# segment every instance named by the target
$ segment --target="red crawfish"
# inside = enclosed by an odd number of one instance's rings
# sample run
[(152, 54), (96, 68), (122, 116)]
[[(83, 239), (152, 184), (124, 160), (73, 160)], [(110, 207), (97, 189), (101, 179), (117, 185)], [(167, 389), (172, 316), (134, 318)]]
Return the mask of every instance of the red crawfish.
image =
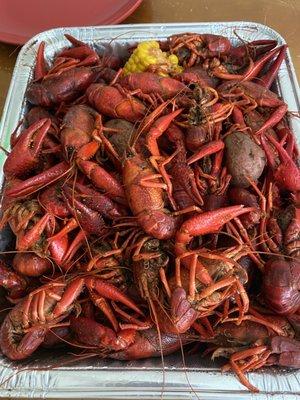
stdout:
[(53, 67), (48, 71), (44, 57), (44, 50), (45, 44), (43, 41), (38, 48), (37, 59), (34, 72), (34, 81), (28, 85), (26, 95), (28, 100), (31, 104), (44, 107), (50, 107), (73, 101), (84, 92), (92, 82), (94, 82), (98, 75), (98, 71), (89, 67), (98, 63), (99, 58), (96, 52), (92, 50), (89, 46), (81, 42), (69, 35), (67, 35), (68, 40), (75, 45), (75, 48), (65, 50), (56, 57)]
[(85, 285), (94, 290), (100, 295), (107, 297), (109, 299), (122, 302), (139, 314), (142, 314), (138, 307), (124, 294), (118, 289), (112, 285), (94, 277), (88, 277), (84, 278), (75, 278), (68, 283), (60, 279), (40, 287), (33, 291), (13, 308), (7, 315), (0, 329), (0, 344), (2, 352), (9, 358), (13, 360), (20, 360), (28, 357), (42, 344), (49, 329), (63, 321), (73, 310), (75, 301), (81, 293)]
[(254, 133), (256, 137), (260, 137), (266, 130), (275, 126), (283, 118), (287, 111), (287, 105), (273, 92), (265, 87), (250, 81), (230, 81), (221, 84), (218, 88), (218, 92), (221, 97), (232, 102), (236, 105), (245, 109), (253, 109), (257, 107), (267, 107), (272, 109), (272, 113), (262, 126)]
[(83, 67), (77, 67), (66, 71), (57, 76), (51, 76), (38, 82), (32, 82), (28, 87), (26, 93), (26, 97), (31, 104), (46, 107), (50, 107), (58, 105), (63, 102), (67, 103), (72, 101), (85, 92), (91, 83), (93, 83), (97, 75), (97, 72), (88, 67), (81, 66)]
[(207, 71), (202, 68), (201, 65), (195, 65), (195, 66), (187, 68), (186, 68), (179, 74), (175, 76), (175, 79), (177, 79), (186, 84), (196, 84), (200, 86), (201, 88), (204, 87), (210, 87), (214, 88), (218, 85), (218, 80), (210, 76)]
[(25, 293), (27, 286), (28, 285), (26, 280), (22, 276), (15, 272), (10, 268), (1, 260), (0, 261), (0, 286), (4, 287), (8, 292), (11, 299), (21, 298)]
[[(186, 297), (186, 293), (182, 288), (177, 288), (173, 291), (167, 293), (169, 299), (166, 298), (162, 288), (164, 283), (168, 286), (166, 282), (166, 271), (169, 266), (169, 258), (166, 251), (163, 247), (163, 243), (155, 239), (144, 237), (138, 245), (139, 251), (136, 251), (133, 256), (132, 266), (135, 284), (142, 299), (146, 300), (151, 311), (151, 316), (153, 323), (159, 327), (160, 332), (167, 334), (180, 334), (186, 332), (190, 327), (193, 321), (197, 318), (198, 314), (191, 306)], [(165, 305), (170, 311), (166, 312)]]
[(300, 262), (296, 259), (292, 260), (286, 259), (285, 261), (284, 257), (275, 257), (266, 262), (262, 279), (262, 296), (267, 305), (279, 315), (287, 315), (295, 313), (300, 307), (300, 282), (299, 278), (300, 274)]
[(70, 173), (71, 170), (70, 165), (63, 161), (31, 177), (24, 180), (14, 179), (8, 181), (5, 188), (5, 195), (7, 198), (12, 200), (26, 197), (36, 192), (42, 188), (56, 181)]
[(14, 145), (5, 162), (3, 168), (4, 173), (7, 178), (15, 177), (22, 178), (28, 175), (36, 170), (40, 163), (40, 158), (42, 151), (43, 142), (51, 125), (51, 120), (48, 118), (44, 118), (34, 123), (24, 130), (21, 133), (14, 141)]
[[(158, 239), (167, 239), (174, 236), (177, 228), (178, 218), (171, 215), (169, 211), (165, 208), (163, 194), (163, 190), (167, 185), (158, 181), (156, 172), (146, 159), (141, 154), (134, 154), (126, 158), (123, 167), (123, 181), (125, 186), (125, 190), (129, 205), (132, 212), (137, 218), (139, 224), (146, 233)], [(152, 182), (148, 184), (150, 178)]]
[(246, 214), (240, 216), (240, 219), (244, 226), (248, 229), (259, 223), (261, 216), (261, 212), (259, 204), (256, 196), (248, 190), (243, 188), (237, 187), (233, 187), (229, 189), (228, 194), (230, 200), (232, 204), (243, 204), (244, 206), (251, 207), (255, 208), (255, 210)]
[(217, 57), (229, 53), (232, 47), (230, 41), (225, 37), (220, 35), (189, 33), (185, 33), (181, 34), (176, 34), (169, 37), (167, 43), (167, 47), (171, 53), (177, 54), (180, 64), (190, 67), (198, 63), (199, 60), (203, 60), (209, 57)]
[[(209, 211), (196, 215), (190, 217), (184, 221), (176, 233), (175, 242), (175, 253), (177, 257), (181, 257), (183, 265), (188, 269), (190, 269), (192, 264), (192, 254), (190, 257), (188, 246), (194, 237), (211, 233), (215, 233), (219, 231), (225, 223), (229, 222), (231, 219), (247, 213), (254, 210), (250, 207), (243, 207), (243, 205), (236, 205), (238, 206), (224, 207), (213, 211)], [(196, 263), (196, 276), (199, 281), (205, 284), (211, 284), (212, 279), (207, 271), (201, 263)]]
[(244, 373), (260, 368), (265, 365), (279, 365), (294, 368), (299, 368), (300, 362), (299, 354), (300, 342), (293, 338), (294, 332), (292, 328), (286, 320), (275, 315), (257, 316), (247, 315), (244, 320), (239, 326), (232, 322), (226, 322), (218, 326), (212, 339), (207, 339), (218, 346), (214, 352), (212, 358), (221, 356), (229, 358), (229, 363), (222, 368), (224, 372), (231, 370), (236, 373), (241, 383), (254, 393), (260, 391), (250, 383)]
[[(286, 151), (281, 143), (280, 143), (270, 135), (266, 133), (266, 134), (261, 136), (261, 144), (266, 154), (267, 159), (268, 163), (272, 170), (274, 179), (280, 189), (291, 190), (289, 191), (295, 192), (300, 191), (300, 169), (290, 154)], [(269, 143), (273, 145), (276, 150), (279, 159), (276, 160), (274, 152), (270, 146)]]
[(121, 118), (131, 122), (135, 122), (142, 119), (146, 112), (146, 108), (141, 101), (133, 96), (128, 96), (126, 95), (116, 87), (100, 84), (91, 84), (86, 93), (86, 95), (90, 104), (100, 113), (107, 116), (114, 118)]
[[(190, 251), (186, 246), (191, 241), (193, 236), (216, 232), (228, 221), (238, 215), (251, 211), (252, 207), (243, 210), (243, 206), (237, 207), (229, 207), (214, 211), (206, 212), (191, 217), (181, 225), (175, 236), (176, 271), (175, 275), (169, 283), (164, 273), (160, 271), (163, 283), (171, 305), (171, 315), (165, 313), (161, 306), (157, 308), (160, 328), (165, 332), (184, 332), (189, 329), (198, 316), (207, 316), (229, 296), (234, 293), (239, 294), (242, 300), (241, 315), (247, 310), (249, 301), (242, 284), (247, 281), (247, 277), (241, 266), (235, 262), (234, 257), (240, 258), (239, 249), (233, 249), (232, 254), (212, 252), (202, 249)], [(185, 269), (180, 269), (181, 261)]]
[(54, 216), (44, 212), (44, 211), (35, 199), (31, 200), (26, 200), (12, 203), (11, 206), (6, 209), (1, 221), (2, 226), (8, 222), (12, 230), (16, 236), (16, 249), (20, 251), (32, 250), (41, 251), (42, 254), (44, 250), (44, 239), (43, 234), (48, 224), (54, 224)]
[[(285, 56), (287, 46), (283, 45), (266, 52), (265, 54), (255, 60), (250, 57), (244, 57), (244, 62), (242, 65), (234, 64), (234, 61), (229, 57), (224, 57), (225, 61), (220, 60), (217, 56), (211, 59), (206, 59), (203, 63), (203, 68), (207, 69), (211, 75), (226, 81), (227, 80), (233, 80), (248, 81), (255, 80), (262, 86), (269, 88), (276, 77), (281, 64)], [(267, 73), (262, 76), (259, 75), (266, 65), (275, 55), (276, 57), (269, 68)]]
[(44, 78), (48, 78), (54, 76), (58, 76), (64, 72), (65, 72), (76, 67), (85, 66), (92, 66), (99, 63), (99, 56), (91, 47), (68, 34), (64, 34), (65, 38), (74, 46), (68, 49), (64, 49), (56, 55), (54, 62), (51, 68), (47, 68), (44, 52), (45, 48), (45, 42), (41, 42), (38, 48), (37, 53), (36, 62), (34, 70), (34, 77), (35, 81), (39, 81)]
[[(156, 96), (165, 100), (169, 99), (176, 96), (178, 93), (182, 94), (189, 91), (188, 87), (184, 84), (177, 80), (170, 77), (163, 77), (151, 72), (143, 72), (141, 73), (132, 73), (126, 76), (119, 79), (118, 83), (121, 87), (126, 89), (137, 93), (137, 95), (148, 95)], [(142, 97), (147, 98), (146, 96)]]
[(141, 359), (151, 357), (157, 357), (170, 354), (178, 350), (184, 344), (188, 341), (188, 338), (174, 334), (161, 333), (160, 338), (156, 329), (152, 328), (144, 330), (127, 329), (123, 329), (116, 333), (111, 329), (96, 321), (89, 318), (81, 317), (71, 319), (71, 329), (75, 334), (78, 341), (85, 345), (93, 346), (93, 352), (99, 350), (104, 350), (109, 351), (108, 356), (110, 358), (120, 360), (130, 360)]
[(63, 117), (60, 135), (60, 139), (66, 160), (70, 160), (74, 158), (87, 159), (91, 158), (96, 153), (100, 146), (99, 141), (95, 140), (97, 130), (96, 127), (96, 121), (99, 116), (97, 112), (91, 108), (85, 105), (75, 105), (70, 107)]
[(14, 256), (12, 264), (15, 271), (16, 271), (22, 275), (32, 277), (36, 277), (42, 275), (52, 269), (52, 265), (49, 259), (41, 257), (34, 253), (30, 252), (28, 253), (18, 253)]
[[(237, 308), (241, 319), (246, 311), (247, 312), (249, 304), (249, 300), (243, 285), (247, 282), (248, 277), (246, 271), (236, 262), (246, 253), (241, 249), (238, 247), (222, 251), (209, 251), (202, 248), (202, 251), (190, 252), (192, 260), (190, 264), (190, 271), (186, 268), (180, 268), (180, 258), (176, 259), (175, 264), (176, 270), (175, 275), (170, 278), (168, 282), (170, 288), (171, 298), (171, 303), (173, 299), (173, 292), (180, 290), (182, 301), (184, 298), (185, 308), (182, 307), (182, 318), (189, 308), (189, 314), (193, 309), (195, 318), (202, 318), (214, 314), (215, 310), (231, 298), (236, 300)], [(195, 276), (195, 268), (198, 262), (209, 274), (212, 283), (209, 285), (203, 285)], [(181, 312), (178, 307), (177, 318), (180, 316)], [(194, 317), (190, 322), (190, 326), (195, 321)], [(186, 315), (181, 319), (188, 319)]]
[(196, 209), (194, 206), (203, 205), (203, 200), (196, 183), (196, 181), (193, 169), (188, 165), (183, 132), (180, 128), (173, 124), (171, 124), (167, 130), (166, 135), (175, 148), (175, 155), (167, 165), (167, 171), (172, 180), (172, 188), (171, 197), (175, 203), (175, 207), (181, 210)]
[[(42, 107), (38, 106), (33, 106), (28, 112), (25, 116), (25, 120), (28, 126), (32, 125), (32, 124), (45, 118), (49, 118), (51, 121), (51, 125), (48, 131), (48, 135), (51, 135), (52, 138), (58, 138), (59, 130), (59, 122), (60, 124), (59, 118), (46, 109)], [(46, 143), (44, 144), (47, 144), (47, 139), (50, 139), (46, 137)]]

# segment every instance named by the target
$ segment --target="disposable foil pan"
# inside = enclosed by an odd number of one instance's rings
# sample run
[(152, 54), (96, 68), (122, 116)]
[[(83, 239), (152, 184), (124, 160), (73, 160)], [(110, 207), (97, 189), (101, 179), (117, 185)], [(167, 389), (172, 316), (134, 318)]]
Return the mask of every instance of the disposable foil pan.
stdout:
[[(300, 372), (269, 368), (259, 372), (249, 374), (250, 381), (260, 389), (260, 393), (255, 395), (248, 392), (232, 373), (222, 374), (219, 369), (219, 365), (198, 355), (188, 356), (183, 360), (181, 354), (174, 354), (164, 358), (164, 369), (160, 358), (137, 361), (123, 362), (93, 358), (68, 364), (75, 358), (64, 350), (56, 353), (43, 351), (38, 352), (29, 360), (16, 364), (0, 356), (0, 396), (34, 398), (40, 397), (61, 398), (133, 399), (137, 398), (148, 399), (160, 398), (162, 393), (164, 399), (212, 399), (216, 400), (227, 399), (297, 399), (300, 392)], [(149, 39), (163, 39), (172, 34), (183, 32), (209, 33), (225, 35), (234, 42), (238, 41), (236, 33), (246, 41), (261, 39), (276, 39), (280, 45), (286, 41), (275, 31), (264, 25), (251, 22), (216, 22), (218, 23), (160, 24), (128, 25), (53, 29), (37, 35), (24, 45), (18, 57), (5, 105), (0, 130), (1, 145), (9, 150), (10, 135), (26, 111), (25, 90), (32, 77), (38, 43), (46, 41), (46, 57), (50, 61), (56, 52), (69, 45), (63, 34), (68, 33), (83, 41), (91, 44), (100, 50), (104, 50), (103, 43), (110, 44), (116, 52), (123, 51), (122, 45)], [(288, 51), (280, 70), (276, 85), (279, 94), (288, 105), (290, 111), (300, 112), (300, 100), (299, 89), (294, 68)], [(298, 118), (291, 118), (290, 123), (300, 144), (300, 124)], [(8, 239), (5, 232), (1, 232), (0, 241), (3, 250), (7, 244)], [(0, 153), (1, 180), (4, 155)], [(60, 365), (59, 369), (50, 367), (54, 365)]]

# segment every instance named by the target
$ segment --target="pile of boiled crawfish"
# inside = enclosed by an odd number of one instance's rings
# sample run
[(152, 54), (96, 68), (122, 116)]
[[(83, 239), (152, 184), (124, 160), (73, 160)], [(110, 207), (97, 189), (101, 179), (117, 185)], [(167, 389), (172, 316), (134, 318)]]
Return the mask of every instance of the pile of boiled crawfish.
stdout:
[(247, 379), (245, 373), (270, 365), (298, 368), (300, 363), (300, 175), (295, 137), (289, 126), (287, 106), (271, 88), (288, 47), (271, 40), (259, 40), (234, 47), (226, 37), (208, 34), (176, 34), (159, 43), (161, 50), (178, 57), (182, 71), (170, 75), (155, 65), (143, 72), (122, 73), (125, 61), (108, 48), (102, 55), (86, 44), (66, 34), (71, 46), (57, 53), (51, 67), (44, 58), (45, 42), (39, 45), (33, 79), (26, 92), (29, 110), (21, 124), (11, 136), (11, 147), (4, 166), (5, 182), (2, 201), (1, 229), (8, 224), (15, 237), (14, 247), (0, 261), (0, 281), (10, 308), (2, 323), (0, 334), (0, 349), (10, 360), (20, 360), (30, 356), (40, 347), (72, 346), (83, 354), (127, 360), (166, 355), (188, 345), (189, 351), (228, 359), (222, 371), (234, 371), (243, 385), (253, 391), (258, 391)]

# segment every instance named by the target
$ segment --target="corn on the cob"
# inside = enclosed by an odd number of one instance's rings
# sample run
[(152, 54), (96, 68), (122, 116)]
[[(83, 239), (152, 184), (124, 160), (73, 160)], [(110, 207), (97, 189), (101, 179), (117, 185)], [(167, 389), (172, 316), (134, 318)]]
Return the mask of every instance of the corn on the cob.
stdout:
[(147, 71), (150, 67), (156, 71), (159, 75), (166, 76), (170, 74), (178, 73), (182, 71), (182, 67), (178, 66), (178, 60), (177, 56), (173, 54), (169, 55), (161, 50), (157, 41), (146, 41), (138, 44), (137, 48), (133, 52), (133, 53), (125, 65), (123, 70), (124, 76), (134, 72), (142, 72)]

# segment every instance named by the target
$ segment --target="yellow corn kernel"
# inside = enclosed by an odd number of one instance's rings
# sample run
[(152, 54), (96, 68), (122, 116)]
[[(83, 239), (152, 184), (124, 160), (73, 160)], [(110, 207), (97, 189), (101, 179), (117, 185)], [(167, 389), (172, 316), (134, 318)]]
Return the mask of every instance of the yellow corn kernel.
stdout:
[(178, 59), (175, 55), (166, 53), (161, 50), (157, 41), (152, 40), (139, 43), (129, 59), (126, 63), (123, 69), (123, 74), (126, 75), (132, 72), (142, 72), (147, 71), (150, 65), (155, 66), (154, 70), (157, 70), (157, 73), (162, 76), (167, 76), (171, 73), (179, 73), (182, 69), (178, 64)]
[(171, 54), (168, 58), (168, 59), (171, 63), (172, 64), (178, 65), (178, 58), (175, 54)]

